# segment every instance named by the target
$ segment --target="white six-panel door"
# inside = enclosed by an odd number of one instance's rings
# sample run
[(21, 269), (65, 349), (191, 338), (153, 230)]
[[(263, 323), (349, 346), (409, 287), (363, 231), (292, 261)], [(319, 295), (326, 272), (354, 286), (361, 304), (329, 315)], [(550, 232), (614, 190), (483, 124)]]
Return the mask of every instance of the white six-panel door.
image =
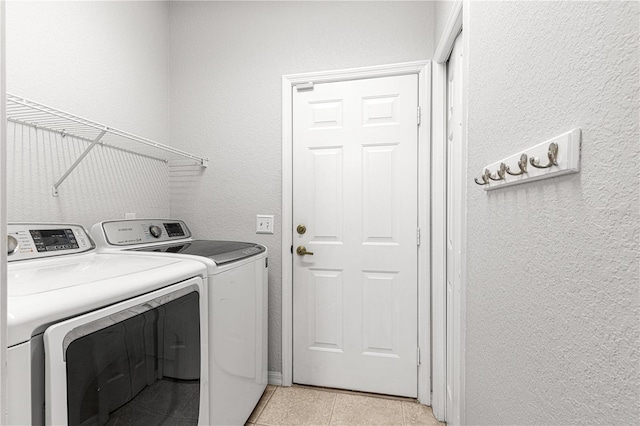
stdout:
[[(418, 130), (418, 75), (409, 75), (317, 84), (310, 90), (293, 90), (293, 308), (293, 381), (297, 383), (417, 397), (417, 324)], [(312, 254), (298, 254), (295, 249), (303, 247)], [(306, 228), (304, 234), (298, 231), (298, 224)]]

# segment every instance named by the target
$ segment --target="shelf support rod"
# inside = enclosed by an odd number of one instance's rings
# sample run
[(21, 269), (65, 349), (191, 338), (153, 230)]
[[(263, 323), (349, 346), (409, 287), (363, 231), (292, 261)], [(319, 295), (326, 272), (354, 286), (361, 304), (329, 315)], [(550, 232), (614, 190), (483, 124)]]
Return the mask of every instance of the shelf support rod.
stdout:
[(103, 137), (107, 131), (107, 127), (101, 131), (101, 132), (91, 143), (85, 150), (76, 160), (71, 166), (53, 186), (52, 191), (53, 196), (56, 197), (59, 195), (58, 188), (71, 173), (80, 163)]

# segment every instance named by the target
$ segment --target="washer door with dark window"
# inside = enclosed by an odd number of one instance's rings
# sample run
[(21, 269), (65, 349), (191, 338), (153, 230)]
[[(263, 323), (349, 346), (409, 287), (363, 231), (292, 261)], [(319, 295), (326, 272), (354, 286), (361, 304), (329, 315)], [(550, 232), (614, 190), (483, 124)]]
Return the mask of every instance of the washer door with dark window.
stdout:
[(135, 424), (199, 424), (201, 376), (200, 297), (197, 286), (178, 286), (168, 288), (51, 326), (45, 331), (47, 423), (76, 425)]

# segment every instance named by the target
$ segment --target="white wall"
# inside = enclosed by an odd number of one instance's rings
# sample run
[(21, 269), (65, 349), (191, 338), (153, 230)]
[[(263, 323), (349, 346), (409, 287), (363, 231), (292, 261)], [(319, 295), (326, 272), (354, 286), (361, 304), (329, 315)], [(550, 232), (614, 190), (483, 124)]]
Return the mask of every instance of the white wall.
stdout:
[[(403, 62), (430, 58), (433, 50), (432, 4), (428, 2), (176, 2), (170, 8), (171, 140), (175, 144), (211, 158), (209, 169), (202, 176), (185, 171), (179, 174), (179, 184), (174, 186), (172, 216), (185, 218), (199, 237), (248, 240), (265, 244), (270, 252), (269, 291), (269, 370), (281, 372), (281, 234), (281, 218), (281, 76), (285, 74)], [(275, 235), (255, 235), (255, 214), (275, 214)]]
[(436, 48), (441, 39), (444, 28), (448, 20), (450, 14), (456, 2), (455, 0), (445, 0), (443, 1), (434, 1), (434, 44), (434, 48)]
[[(468, 24), (463, 31), (468, 44), (468, 237), (466, 364), (466, 422), (470, 424), (635, 424), (640, 417), (639, 338), (640, 334), (639, 277), (640, 188), (639, 171), (639, 2), (465, 2)], [(582, 128), (582, 169), (579, 174), (486, 192), (472, 182), (483, 166), (576, 127)]]
[[(169, 125), (168, 114), (168, 5), (164, 2), (50, 2), (12, 1), (7, 3), (7, 91), (14, 94), (117, 128), (162, 142), (168, 142)], [(168, 168), (162, 163), (103, 148), (96, 148), (60, 188), (60, 197), (51, 197), (51, 186), (82, 151), (87, 143), (58, 138), (22, 127), (10, 125), (8, 129), (8, 221), (55, 221), (76, 222), (88, 226), (100, 220), (124, 216), (124, 212), (135, 212), (140, 217), (169, 216)]]

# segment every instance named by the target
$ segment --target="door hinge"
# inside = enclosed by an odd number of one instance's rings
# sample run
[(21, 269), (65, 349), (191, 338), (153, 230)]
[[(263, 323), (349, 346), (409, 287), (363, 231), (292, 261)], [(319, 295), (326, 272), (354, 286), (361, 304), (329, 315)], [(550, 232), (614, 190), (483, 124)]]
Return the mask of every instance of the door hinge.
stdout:
[(421, 242), (421, 229), (419, 228), (417, 228), (417, 234), (416, 232), (417, 242), (417, 246), (420, 246)]
[(417, 363), (418, 366), (421, 365), (421, 352), (419, 347), (416, 349)]
[(417, 121), (418, 127), (421, 123), (421, 108), (419, 105), (417, 108)]

